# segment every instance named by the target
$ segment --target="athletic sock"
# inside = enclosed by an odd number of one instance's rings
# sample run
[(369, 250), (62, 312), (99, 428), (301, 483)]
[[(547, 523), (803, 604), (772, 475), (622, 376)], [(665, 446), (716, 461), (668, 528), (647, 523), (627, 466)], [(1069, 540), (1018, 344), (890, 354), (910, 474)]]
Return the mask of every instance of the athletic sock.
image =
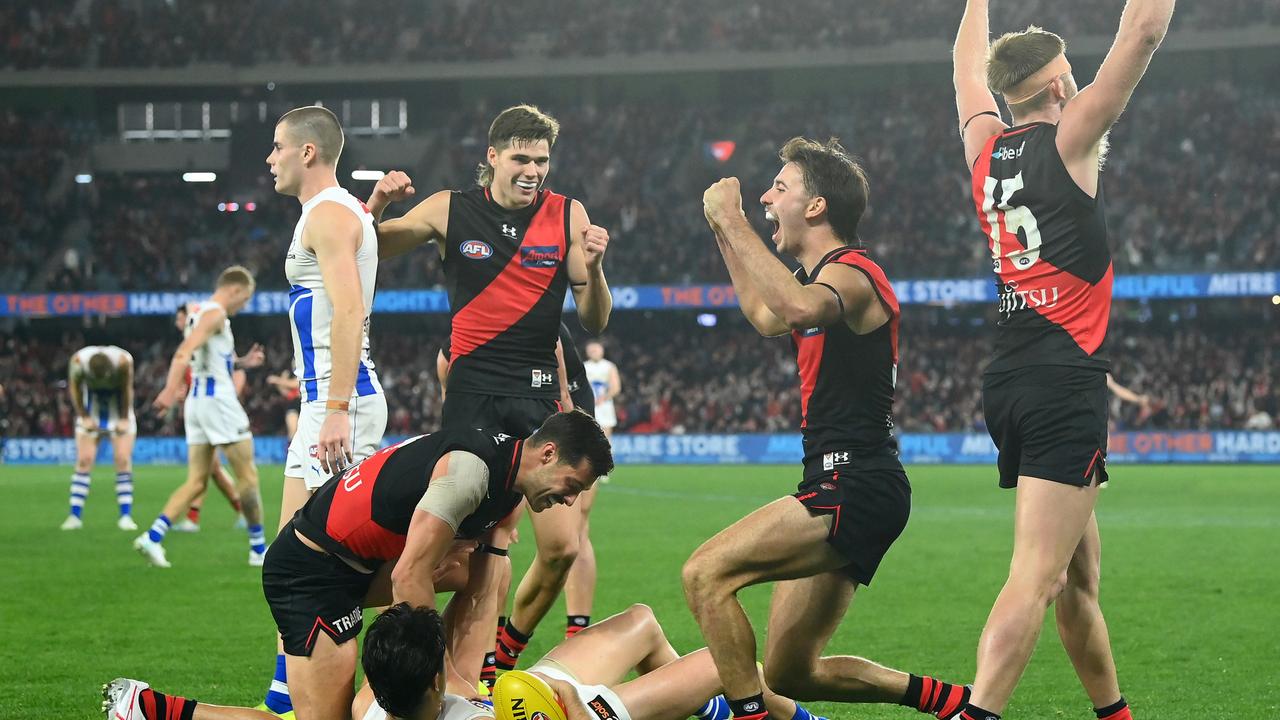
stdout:
[(199, 524), (201, 511), (201, 507), (198, 505), (192, 505), (188, 510), (186, 516), (187, 520), (194, 524)]
[(590, 625), (590, 615), (567, 615), (565, 638), (571, 638), (579, 632)]
[(1000, 720), (1001, 716), (994, 712), (983, 709), (970, 702), (966, 702), (963, 710), (959, 715), (955, 716), (955, 720)]
[(700, 709), (694, 715), (700, 720), (729, 720), (731, 713), (728, 702), (722, 693), (712, 698)]
[(496, 658), (495, 652), (492, 651), (485, 654), (480, 676), (480, 682), (492, 692), (497, 677)]
[(265, 536), (262, 524), (248, 525), (249, 546), (254, 553), (261, 554), (266, 551)]
[(762, 693), (739, 700), (727, 700), (733, 716), (736, 720), (768, 720), (770, 716), (763, 699), (763, 694)]
[(153, 523), (148, 532), (148, 536), (151, 541), (157, 543), (161, 543), (172, 524), (169, 518), (161, 513)]
[(1095, 708), (1094, 712), (1099, 720), (1132, 720), (1132, 716), (1127, 702), (1122, 696), (1118, 702), (1103, 708)]
[(967, 687), (944, 682), (928, 676), (919, 676), (910, 674), (906, 692), (898, 704), (914, 708), (923, 713), (933, 714), (943, 718), (950, 717), (966, 705), (971, 691)]
[(133, 499), (133, 476), (132, 472), (118, 472), (116, 475), (116, 493), (120, 516), (130, 516)]
[(77, 518), (81, 518), (83, 509), (90, 487), (90, 474), (77, 472), (71, 476), (70, 493), (70, 514)]
[(505, 671), (514, 669), (520, 654), (526, 647), (532, 634), (521, 633), (508, 619), (499, 634), (495, 649), (495, 666), (497, 670)]
[(192, 720), (197, 701), (173, 695), (167, 695), (148, 688), (143, 690), (139, 694), (139, 700), (143, 715), (146, 720)]
[(272, 712), (279, 715), (292, 711), (293, 709), (287, 683), (286, 660), (284, 654), (277, 654), (274, 676), (264, 700), (264, 704)]

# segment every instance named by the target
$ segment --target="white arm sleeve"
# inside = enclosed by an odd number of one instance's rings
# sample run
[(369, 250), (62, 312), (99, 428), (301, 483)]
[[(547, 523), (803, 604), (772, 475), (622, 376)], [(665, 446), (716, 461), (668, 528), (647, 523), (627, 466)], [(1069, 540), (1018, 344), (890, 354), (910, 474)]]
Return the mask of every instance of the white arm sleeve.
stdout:
[(486, 465), (479, 457), (470, 452), (455, 450), (446, 454), (448, 470), (446, 474), (431, 480), (425, 493), (417, 505), (418, 509), (431, 513), (444, 521), (456, 532), (461, 522), (478, 508), (487, 494), (489, 473)]

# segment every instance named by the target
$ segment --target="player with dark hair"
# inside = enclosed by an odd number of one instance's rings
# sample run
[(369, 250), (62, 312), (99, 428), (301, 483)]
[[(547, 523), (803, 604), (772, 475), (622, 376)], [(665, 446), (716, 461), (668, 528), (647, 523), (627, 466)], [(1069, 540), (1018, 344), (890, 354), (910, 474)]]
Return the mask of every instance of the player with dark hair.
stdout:
[[(609, 443), (595, 421), (584, 413), (573, 411), (554, 414), (525, 439), (479, 429), (449, 429), (413, 438), (382, 450), (322, 485), (284, 528), (269, 549), (263, 571), (263, 590), (284, 643), (293, 705), (298, 716), (314, 720), (345, 717), (351, 708), (357, 637), (362, 629), (362, 608), (404, 602), (416, 607), (436, 606), (436, 573), (458, 540), (483, 540), (488, 551), (494, 526), (525, 500), (535, 514), (561, 504), (571, 506), (581, 493), (614, 467)], [(474, 611), (481, 600), (492, 596), (497, 575), (492, 552), (471, 553), (467, 580), (448, 589), (463, 589), (450, 608), (456, 637), (492, 637), (475, 629), (488, 623)], [(140, 701), (121, 689), (109, 699), (125, 708), (141, 703), (140, 717), (152, 720), (182, 717), (191, 700), (153, 693)]]
[(772, 717), (762, 700), (754, 634), (736, 595), (744, 587), (775, 581), (764, 658), (764, 677), (776, 691), (799, 699), (897, 703), (942, 717), (960, 707), (967, 693), (963, 687), (894, 670), (855, 656), (821, 656), (860, 584), (868, 586), (885, 553), (907, 525), (912, 494), (891, 429), (898, 350), (899, 305), (887, 277), (860, 246), (856, 228), (867, 205), (869, 186), (863, 169), (834, 139), (824, 143), (794, 137), (779, 152), (784, 165), (761, 199), (777, 251), (795, 258), (801, 266), (793, 275), (763, 244), (745, 217), (737, 178), (721, 179), (704, 193), (704, 209), (747, 319), (763, 336), (791, 335), (800, 374), (804, 473), (797, 492), (758, 509), (700, 546), (683, 567), (685, 595), (713, 656), (735, 718), (754, 720)]
[[(998, 720), (1029, 661), (1049, 605), (1054, 605), (1059, 635), (1099, 718), (1127, 720), (1131, 714), (1120, 691), (1108, 634), (1098, 601), (1100, 539), (1094, 511), (1099, 486), (1107, 480), (1107, 362), (1099, 352), (1107, 332), (1113, 280), (1100, 176), (1108, 132), (1123, 111), (1169, 26), (1175, 0), (1131, 0), (1125, 5), (1117, 35), (1092, 84), (1078, 91), (1061, 37), (1033, 26), (989, 42), (987, 0), (969, 0), (954, 45), (954, 80), (959, 123), (980, 227), (986, 236), (997, 281), (1000, 315), (994, 355), (983, 377), (983, 404), (987, 427), (998, 449), (999, 486), (1017, 489), (1013, 551), (1008, 578), (992, 608), (978, 646), (977, 671), (970, 703), (956, 716), (968, 720)], [(1015, 126), (1004, 125), (993, 92), (1003, 95)]]
[[(578, 315), (588, 332), (601, 333), (608, 321), (613, 303), (601, 264), (610, 238), (606, 229), (592, 224), (582, 203), (544, 188), (550, 168), (551, 151), (559, 135), (559, 122), (534, 106), (520, 105), (502, 110), (489, 127), (487, 156), (478, 173), (478, 187), (467, 191), (437, 191), (401, 217), (379, 224), (380, 255), (387, 258), (433, 242), (442, 261), (451, 311), (451, 353), (448, 391), (442, 408), (442, 427), (488, 427), (519, 436), (527, 433), (557, 409), (563, 389), (557, 368), (557, 336), (567, 289), (572, 289)], [(512, 617), (501, 629), (494, 657), (486, 658), (486, 667), (513, 668), (532, 632), (555, 602), (579, 553), (582, 521), (580, 508), (558, 508), (532, 518), (538, 550), (533, 563), (516, 590)], [(416, 194), (408, 176), (397, 170), (380, 179), (367, 205), (379, 217), (387, 204)]]

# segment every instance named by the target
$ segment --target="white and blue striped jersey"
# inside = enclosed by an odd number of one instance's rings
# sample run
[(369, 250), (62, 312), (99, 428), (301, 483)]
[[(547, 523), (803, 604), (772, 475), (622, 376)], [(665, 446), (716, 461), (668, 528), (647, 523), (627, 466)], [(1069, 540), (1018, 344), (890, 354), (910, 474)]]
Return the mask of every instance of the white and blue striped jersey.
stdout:
[[(191, 363), (191, 396), (218, 396), (236, 398), (233, 376), (235, 358), (234, 339), (229, 318), (224, 317), (221, 328), (209, 336), (203, 344), (194, 351)], [(189, 314), (183, 337), (189, 336), (197, 325), (204, 313), (217, 309), (225, 312), (225, 308), (213, 300), (206, 300), (197, 306), (195, 312)]]
[(598, 412), (603, 409), (612, 411), (614, 404), (613, 399), (604, 400), (605, 395), (608, 391), (611, 373), (616, 367), (614, 363), (606, 359), (596, 360), (587, 360), (583, 362), (585, 374), (592, 388), (595, 399), (595, 407)]
[(333, 308), (325, 288), (318, 259), (315, 254), (302, 246), (302, 236), (310, 212), (322, 202), (334, 202), (352, 211), (361, 222), (362, 236), (356, 256), (364, 309), (362, 346), (353, 395), (358, 397), (382, 393), (369, 350), (368, 329), (374, 294), (378, 260), (378, 243), (372, 215), (361, 201), (342, 188), (335, 186), (323, 190), (304, 204), (286, 257), (285, 272), (291, 287), (289, 314), (294, 347), (294, 372), (301, 384), (301, 401), (306, 402), (328, 399), (327, 387), (331, 375), (330, 332)]
[[(99, 421), (100, 426), (105, 429), (108, 423), (118, 418), (126, 418), (132, 415), (132, 408), (122, 408), (127, 374), (124, 367), (132, 362), (131, 354), (116, 345), (103, 346), (86, 346), (72, 356), (69, 366), (69, 377), (79, 385), (83, 404), (86, 412)], [(89, 360), (99, 353), (104, 354), (111, 362), (113, 371), (104, 378), (93, 378), (88, 374)]]

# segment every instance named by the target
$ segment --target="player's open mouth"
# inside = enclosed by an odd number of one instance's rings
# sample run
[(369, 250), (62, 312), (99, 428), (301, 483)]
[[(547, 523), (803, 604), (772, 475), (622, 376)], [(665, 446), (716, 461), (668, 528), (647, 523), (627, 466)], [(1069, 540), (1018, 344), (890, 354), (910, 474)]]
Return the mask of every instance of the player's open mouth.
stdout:
[(531, 192), (537, 189), (537, 183), (534, 181), (518, 180), (515, 184), (522, 189)]
[(766, 209), (764, 216), (766, 220), (773, 226), (773, 232), (771, 233), (771, 237), (776, 240), (780, 230), (780, 223), (777, 218), (772, 212), (771, 209)]

